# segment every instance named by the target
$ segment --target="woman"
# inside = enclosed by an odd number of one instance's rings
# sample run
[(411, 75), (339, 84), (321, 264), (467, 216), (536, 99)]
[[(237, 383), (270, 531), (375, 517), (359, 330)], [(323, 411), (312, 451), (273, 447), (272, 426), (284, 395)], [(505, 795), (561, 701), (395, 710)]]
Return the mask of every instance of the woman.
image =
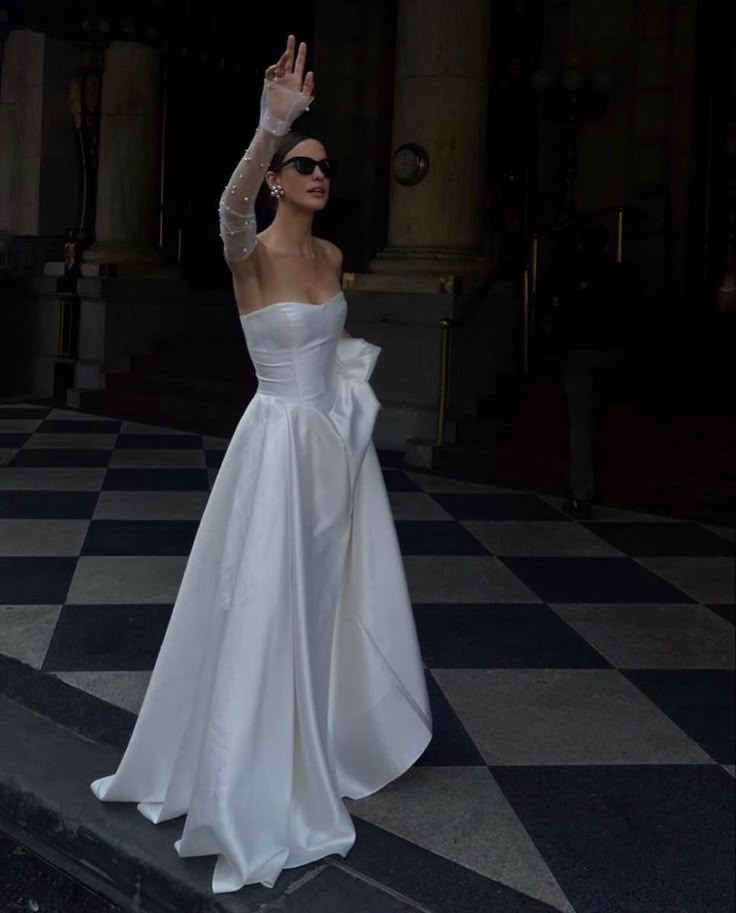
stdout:
[[(312, 102), (313, 74), (303, 75), (306, 47), (290, 36), (283, 56), (266, 73), (260, 127), (220, 199), (221, 232), (246, 340), (260, 383), (233, 436), (195, 539), (168, 629), (132, 737), (116, 774), (92, 783), (93, 792), (105, 801), (133, 801), (152, 822), (187, 815), (177, 850), (181, 856), (217, 855), (212, 890), (223, 893), (257, 881), (272, 887), (283, 868), (306, 864), (332, 853), (347, 855), (356, 833), (340, 797), (362, 798), (403, 773), (424, 750), (432, 733), (427, 694), (402, 564), (384, 485), (371, 437), (378, 404), (367, 382), (379, 350), (361, 339), (341, 338), (347, 305), (340, 289), (341, 256), (336, 247), (311, 235), (313, 215), (327, 204), (332, 169), (320, 142), (286, 136), (291, 124)], [(273, 224), (257, 236), (253, 203), (264, 178), (278, 206)]]

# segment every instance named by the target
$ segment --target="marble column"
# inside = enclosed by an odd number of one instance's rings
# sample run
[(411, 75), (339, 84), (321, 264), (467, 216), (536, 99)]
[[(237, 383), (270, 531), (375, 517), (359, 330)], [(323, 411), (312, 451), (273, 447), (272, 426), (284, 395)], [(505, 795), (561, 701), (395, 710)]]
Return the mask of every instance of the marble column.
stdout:
[(423, 181), (407, 188), (392, 180), (390, 200), (389, 249), (382, 256), (430, 260), (437, 257), (478, 255), (481, 247), (481, 182), (485, 151), (490, 32), (490, 0), (399, 0), (397, 30), (392, 152), (405, 143), (417, 143), (429, 153), (429, 169)]
[(158, 259), (156, 251), (159, 207), (161, 105), (160, 53), (155, 47), (134, 42), (113, 41), (106, 51), (102, 85), (99, 163), (97, 193), (95, 242), (84, 255), (85, 260), (101, 263), (155, 263)]

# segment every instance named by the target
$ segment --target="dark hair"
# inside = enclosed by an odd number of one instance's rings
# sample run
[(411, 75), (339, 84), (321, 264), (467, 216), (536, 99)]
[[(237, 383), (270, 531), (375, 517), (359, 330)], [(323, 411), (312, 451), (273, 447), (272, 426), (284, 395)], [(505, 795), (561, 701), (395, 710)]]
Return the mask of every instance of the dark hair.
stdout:
[[(322, 140), (312, 131), (291, 130), (281, 138), (267, 170), (272, 171), (277, 171), (288, 157), (293, 149), (302, 142), (310, 139), (324, 144)], [(270, 196), (267, 183), (264, 181), (260, 192), (261, 208), (269, 222), (275, 214), (278, 204), (277, 199)]]
[(278, 170), (294, 148), (302, 142), (308, 140), (313, 140), (322, 143), (322, 140), (312, 132), (305, 132), (292, 130), (283, 136), (279, 143), (269, 166), (270, 171)]

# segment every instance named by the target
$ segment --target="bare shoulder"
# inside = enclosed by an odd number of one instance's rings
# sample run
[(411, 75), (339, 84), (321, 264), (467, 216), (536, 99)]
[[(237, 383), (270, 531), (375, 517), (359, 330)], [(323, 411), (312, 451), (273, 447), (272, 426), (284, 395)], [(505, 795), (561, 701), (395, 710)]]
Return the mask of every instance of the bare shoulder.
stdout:
[(319, 238), (314, 239), (320, 244), (331, 264), (339, 275), (342, 271), (343, 258), (343, 254), (340, 248), (333, 243), (325, 239)]

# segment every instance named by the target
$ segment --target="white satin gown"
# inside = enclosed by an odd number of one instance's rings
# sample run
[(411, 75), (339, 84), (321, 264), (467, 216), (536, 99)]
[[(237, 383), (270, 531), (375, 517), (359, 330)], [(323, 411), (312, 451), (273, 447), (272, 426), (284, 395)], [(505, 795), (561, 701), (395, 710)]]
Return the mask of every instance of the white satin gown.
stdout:
[(403, 567), (386, 491), (371, 436), (379, 404), (368, 382), (380, 349), (358, 338), (341, 338), (347, 308), (343, 294), (320, 305), (281, 301), (241, 318), (259, 386), (233, 435), (201, 521), (163, 644), (136, 725), (117, 772), (91, 784), (98, 799), (133, 802), (154, 823), (186, 815), (181, 838), (175, 845), (180, 856), (217, 855), (212, 884), (214, 892), (232, 891), (252, 882), (272, 886), (283, 868), (304, 865), (331, 853), (346, 855), (356, 838), (353, 823), (340, 797), (362, 798), (405, 772), (422, 753), (431, 738), (431, 720), (424, 677)]

